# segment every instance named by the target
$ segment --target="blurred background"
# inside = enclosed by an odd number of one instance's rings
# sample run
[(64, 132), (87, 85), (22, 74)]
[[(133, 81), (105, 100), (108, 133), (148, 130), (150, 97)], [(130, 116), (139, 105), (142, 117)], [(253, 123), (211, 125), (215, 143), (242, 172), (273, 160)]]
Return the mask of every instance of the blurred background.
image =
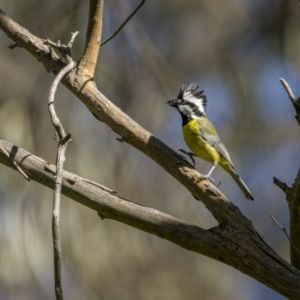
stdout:
[[(186, 148), (181, 133), (181, 120), (179, 114), (164, 103), (177, 96), (181, 83), (187, 80), (198, 83), (208, 97), (208, 116), (218, 130), (240, 175), (253, 193), (256, 202), (247, 201), (229, 175), (219, 168), (214, 172), (214, 180), (222, 182), (220, 188), (243, 212), (270, 246), (285, 259), (289, 260), (289, 244), (284, 234), (270, 218), (272, 213), (285, 228), (289, 226), (288, 208), (284, 195), (272, 182), (274, 175), (291, 186), (299, 167), (299, 127), (294, 118), (295, 112), (278, 78), (284, 77), (292, 88), (296, 96), (300, 96), (300, 3), (295, 0), (262, 1), (258, 0), (206, 1), (201, 0), (171, 1), (152, 0), (147, 2), (116, 38), (102, 47), (95, 80), (100, 90), (127, 114), (173, 149)], [(108, 220), (101, 221), (96, 213), (64, 197), (61, 209), (61, 225), (63, 260), (63, 282), (66, 299), (144, 300), (217, 299), (284, 299), (280, 295), (236, 270), (213, 260), (182, 249), (164, 240), (117, 222)], [(118, 142), (116, 134), (104, 124), (97, 121), (80, 101), (61, 86), (57, 93), (56, 108), (66, 130), (72, 133), (73, 142), (68, 147), (65, 169), (112, 188), (126, 198), (206, 228), (215, 226), (216, 222), (202, 204), (195, 201), (187, 190), (151, 160), (127, 144)], [(27, 183), (21, 175), (0, 165), (0, 299), (54, 299), (51, 225), (52, 191), (34, 182)], [(54, 130), (48, 117), (47, 102), (48, 92), (54, 76), (22, 48), (8, 49), (11, 41), (0, 31), (0, 137), (54, 163), (57, 143), (53, 140)], [(88, 1), (77, 0), (67, 1), (21, 1), (1, 0), (1, 8), (22, 26), (39, 37), (67, 43), (72, 32), (79, 30), (73, 49), (73, 58), (78, 61), (83, 50), (88, 14)], [(112, 0), (105, 3), (103, 40), (113, 33), (139, 3), (135, 0)], [(211, 166), (198, 159), (196, 169), (205, 174)]]

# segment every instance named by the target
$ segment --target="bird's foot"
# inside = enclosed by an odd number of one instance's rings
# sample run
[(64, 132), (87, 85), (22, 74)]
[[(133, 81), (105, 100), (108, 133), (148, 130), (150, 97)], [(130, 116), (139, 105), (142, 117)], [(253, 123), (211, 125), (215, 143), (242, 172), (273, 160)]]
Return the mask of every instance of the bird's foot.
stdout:
[(204, 179), (205, 179), (209, 181), (214, 185), (215, 185), (215, 182), (213, 178), (208, 175), (200, 175), (199, 177), (199, 181), (200, 181)]
[[(195, 165), (195, 161), (194, 157), (198, 156), (197, 155), (191, 152), (188, 152), (182, 149), (179, 149), (178, 151), (183, 153), (189, 157), (191, 160), (194, 167)], [(184, 158), (186, 159), (185, 156)]]

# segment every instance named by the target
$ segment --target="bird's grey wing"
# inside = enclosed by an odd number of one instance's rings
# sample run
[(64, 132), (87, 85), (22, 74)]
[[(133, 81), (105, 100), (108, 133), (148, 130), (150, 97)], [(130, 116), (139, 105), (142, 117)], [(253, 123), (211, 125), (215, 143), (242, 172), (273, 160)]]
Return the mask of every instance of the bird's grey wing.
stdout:
[(219, 137), (207, 132), (203, 131), (201, 133), (201, 137), (206, 141), (213, 147), (223, 156), (230, 162), (233, 167), (233, 164), (231, 160), (228, 152), (226, 148), (222, 142), (221, 141)]

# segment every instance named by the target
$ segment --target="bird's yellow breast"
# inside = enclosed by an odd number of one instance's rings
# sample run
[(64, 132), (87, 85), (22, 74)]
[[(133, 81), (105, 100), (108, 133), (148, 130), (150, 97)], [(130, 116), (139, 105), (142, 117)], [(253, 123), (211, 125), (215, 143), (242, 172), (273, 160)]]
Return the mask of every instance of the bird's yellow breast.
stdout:
[(203, 139), (201, 134), (203, 130), (209, 130), (211, 134), (218, 135), (215, 129), (208, 119), (204, 117), (202, 117), (198, 119), (193, 119), (186, 124), (182, 128), (184, 139), (187, 145), (193, 153), (194, 153), (199, 157), (204, 160), (212, 163), (214, 162), (219, 163), (221, 158), (219, 152), (205, 140)]

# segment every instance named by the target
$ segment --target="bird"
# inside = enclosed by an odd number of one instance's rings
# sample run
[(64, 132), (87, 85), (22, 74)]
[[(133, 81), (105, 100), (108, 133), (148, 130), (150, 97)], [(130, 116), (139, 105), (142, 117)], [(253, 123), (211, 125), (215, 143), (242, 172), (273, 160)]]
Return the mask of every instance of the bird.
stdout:
[(170, 106), (176, 108), (180, 114), (182, 119), (182, 131), (185, 142), (192, 152), (191, 154), (197, 156), (203, 160), (211, 163), (212, 167), (206, 175), (201, 175), (202, 178), (210, 179), (214, 182), (211, 176), (215, 168), (219, 165), (227, 172), (229, 173), (245, 196), (248, 200), (254, 200), (254, 199), (249, 189), (240, 177), (236, 171), (226, 148), (222, 142), (216, 129), (206, 116), (207, 102), (207, 98), (204, 94), (204, 91), (199, 89), (199, 86), (193, 83), (185, 82), (181, 87), (177, 99), (168, 100), (167, 102)]

